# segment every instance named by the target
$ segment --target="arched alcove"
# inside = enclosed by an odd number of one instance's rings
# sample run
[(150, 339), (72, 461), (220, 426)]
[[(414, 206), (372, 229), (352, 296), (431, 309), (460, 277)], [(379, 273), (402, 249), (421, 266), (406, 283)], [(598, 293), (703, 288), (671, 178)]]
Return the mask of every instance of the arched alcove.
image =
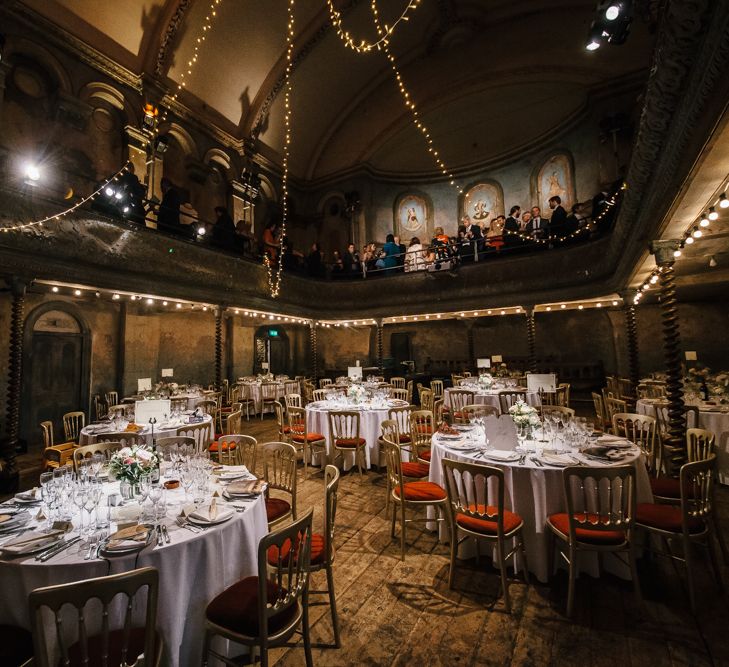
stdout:
[(254, 338), (254, 365), (253, 372), (257, 374), (266, 372), (263, 366), (264, 362), (269, 362), (269, 371), (274, 374), (290, 374), (290, 351), (289, 338), (285, 330), (281, 326), (270, 326), (261, 326), (256, 330)]

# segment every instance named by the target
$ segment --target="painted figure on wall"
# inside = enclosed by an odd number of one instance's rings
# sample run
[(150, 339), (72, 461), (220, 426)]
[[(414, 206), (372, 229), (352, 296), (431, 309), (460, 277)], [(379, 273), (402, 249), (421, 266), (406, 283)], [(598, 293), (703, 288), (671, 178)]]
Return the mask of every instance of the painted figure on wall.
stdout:
[(549, 211), (549, 199), (556, 196), (560, 197), (562, 206), (568, 211), (575, 201), (574, 184), (571, 159), (565, 154), (558, 154), (549, 158), (540, 169), (537, 179), (538, 200), (542, 211)]
[(427, 203), (424, 198), (417, 195), (405, 195), (400, 198), (397, 206), (396, 219), (396, 232), (402, 235), (410, 235), (424, 232), (428, 213), (427, 208)]
[(459, 219), (468, 216), (479, 224), (488, 226), (493, 218), (504, 214), (503, 192), (499, 184), (495, 183), (484, 183), (476, 184), (467, 191), (462, 201), (462, 209), (459, 215)]

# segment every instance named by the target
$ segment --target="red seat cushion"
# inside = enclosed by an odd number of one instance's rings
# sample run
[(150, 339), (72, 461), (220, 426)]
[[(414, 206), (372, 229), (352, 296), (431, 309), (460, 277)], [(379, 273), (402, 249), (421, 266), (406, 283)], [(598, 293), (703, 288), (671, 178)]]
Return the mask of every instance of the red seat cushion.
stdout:
[[(257, 637), (259, 632), (258, 617), (258, 577), (250, 576), (234, 584), (225, 590), (211, 601), (206, 610), (206, 618), (210, 621), (231, 631), (247, 636)], [(292, 605), (270, 618), (268, 622), (268, 629), (269, 635), (275, 633), (289, 625), (297, 615), (297, 605)], [(273, 605), (279, 594), (280, 588), (273, 582), (267, 579), (266, 584), (267, 601)]]
[(335, 440), (335, 447), (346, 448), (355, 448), (358, 446), (364, 446), (366, 443), (366, 439), (359, 437), (361, 438), (339, 438)]
[[(326, 545), (323, 535), (316, 533), (312, 533), (311, 538), (311, 546), (310, 563), (313, 565), (320, 565), (324, 563), (326, 555)], [(278, 560), (279, 550), (277, 546), (272, 546), (268, 549), (267, 556), (267, 560), (269, 564), (275, 567), (278, 565)], [(281, 549), (281, 560), (284, 565), (288, 565), (288, 560), (291, 549), (291, 541), (287, 540), (283, 545)]]
[[(497, 525), (496, 516), (498, 512), (498, 508), (494, 506), (475, 505), (470, 505), (469, 510), (495, 517), (493, 520), (486, 519), (482, 519), (461, 513), (456, 513), (456, 523), (460, 526), (474, 532), (478, 532), (488, 535), (497, 535)], [(505, 533), (509, 533), (522, 525), (523, 521), (519, 515), (508, 510), (503, 510), (503, 527)]]
[[(625, 540), (625, 533), (620, 530), (592, 530), (586, 527), (576, 527), (575, 535), (578, 541), (592, 544), (613, 545), (617, 545), (622, 544)], [(557, 513), (548, 517), (548, 522), (565, 536), (569, 536), (569, 518), (567, 513)], [(599, 515), (587, 513), (587, 523), (597, 523)], [(583, 522), (586, 514), (578, 513), (574, 515), (579, 522)], [(585, 526), (589, 524), (581, 524)]]
[[(238, 444), (234, 442), (222, 442), (222, 451), (235, 450)], [(211, 452), (217, 452), (220, 446), (218, 440), (216, 440), (211, 443), (209, 450)]]
[[(446, 492), (441, 486), (433, 482), (421, 481), (415, 482), (407, 482), (403, 484), (405, 500), (416, 501), (438, 501), (446, 498)], [(400, 497), (400, 486), (394, 489), (395, 496)]]
[(269, 523), (287, 514), (291, 509), (290, 503), (283, 499), (270, 497), (265, 500), (267, 519)]
[(224, 437), (225, 437), (225, 434), (220, 434), (216, 433), (214, 439), (215, 440), (219, 440)]
[(431, 459), (431, 451), (429, 450), (425, 450), (427, 451), (423, 451), (418, 454), (418, 457), (423, 460), (430, 461)]
[(429, 464), (414, 462), (402, 462), (401, 467), (403, 476), (408, 477), (419, 478), (428, 476), (430, 468)]
[(33, 657), (34, 652), (33, 647), (32, 637), (30, 632), (17, 626), (5, 625), (0, 625), (0, 664), (6, 665), (14, 667), (22, 664)]
[(286, 434), (290, 433), (291, 431), (291, 430), (290, 426), (285, 426), (285, 424), (282, 428), (282, 432)]
[(465, 418), (467, 414), (461, 411), (457, 411), (453, 413), (453, 417), (458, 419)]
[(680, 483), (679, 479), (667, 477), (659, 477), (657, 478), (650, 478), (650, 483), (651, 489), (654, 495), (657, 496), (679, 500), (680, 498)]
[(423, 434), (431, 434), (432, 432), (432, 427), (424, 424), (415, 424), (414, 427), (417, 432)]
[(412, 440), (411, 439), (410, 435), (404, 434), (400, 434), (399, 439), (399, 443), (401, 444), (408, 443)]
[[(636, 523), (666, 531), (682, 533), (682, 515), (680, 506), (669, 504), (639, 503), (636, 508)], [(703, 521), (696, 517), (690, 517), (688, 521), (688, 526), (689, 532), (694, 533), (700, 532), (704, 529), (705, 525)]]
[(305, 434), (299, 433), (292, 436), (292, 441), (301, 443), (305, 441), (309, 442), (321, 440), (325, 440), (324, 435), (317, 433), (309, 433)]
[[(70, 662), (73, 666), (86, 664), (93, 665), (104, 665), (102, 658), (105, 638), (101, 635), (96, 635), (88, 638), (87, 643), (89, 662), (84, 664), (81, 642), (77, 642), (70, 646), (68, 650)], [(127, 650), (124, 663), (135, 664), (137, 657), (144, 653), (145, 628), (131, 628), (126, 646)], [(123, 629), (109, 631), (108, 639), (109, 645), (108, 665), (122, 665), (121, 655), (123, 646)], [(150, 657), (145, 663), (151, 664), (155, 661)], [(4, 662), (1, 664), (10, 664)]]

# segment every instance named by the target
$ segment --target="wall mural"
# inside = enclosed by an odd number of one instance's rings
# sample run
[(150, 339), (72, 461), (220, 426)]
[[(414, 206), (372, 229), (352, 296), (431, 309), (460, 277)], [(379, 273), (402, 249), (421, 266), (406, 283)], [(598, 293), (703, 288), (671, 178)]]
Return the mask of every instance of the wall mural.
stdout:
[(459, 213), (459, 225), (461, 219), (467, 214), (473, 222), (489, 224), (491, 220), (499, 215), (504, 215), (504, 200), (503, 191), (500, 185), (496, 182), (482, 182), (469, 187), (462, 199), (461, 209)]
[(543, 213), (549, 216), (549, 207), (548, 202), (551, 197), (556, 196), (561, 198), (562, 206), (568, 211), (575, 202), (574, 183), (572, 161), (566, 153), (560, 153), (548, 158), (538, 173), (537, 180), (537, 193), (538, 201)]
[(394, 210), (395, 217), (394, 224), (394, 231), (403, 241), (417, 235), (423, 243), (432, 233), (431, 210), (431, 204), (425, 196), (417, 194), (404, 194), (397, 198)]

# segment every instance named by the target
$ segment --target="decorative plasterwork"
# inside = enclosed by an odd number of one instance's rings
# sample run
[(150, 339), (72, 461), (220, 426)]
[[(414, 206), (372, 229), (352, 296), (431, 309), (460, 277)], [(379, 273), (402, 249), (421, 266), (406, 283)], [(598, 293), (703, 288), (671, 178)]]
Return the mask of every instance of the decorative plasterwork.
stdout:
[(167, 63), (172, 45), (176, 37), (178, 31), (184, 20), (186, 14), (189, 8), (192, 4), (192, 0), (179, 0), (178, 4), (160, 39), (159, 50), (158, 48), (154, 69), (154, 75), (161, 79), (166, 73)]

